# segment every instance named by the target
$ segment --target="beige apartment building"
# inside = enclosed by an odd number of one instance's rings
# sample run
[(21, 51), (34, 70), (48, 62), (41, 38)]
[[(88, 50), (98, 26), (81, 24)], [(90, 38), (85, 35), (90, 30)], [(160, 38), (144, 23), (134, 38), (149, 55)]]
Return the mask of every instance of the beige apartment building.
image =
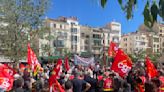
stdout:
[(118, 44), (118, 46), (121, 40), (121, 24), (119, 22), (111, 21), (113, 22), (109, 23), (104, 27), (110, 31), (109, 38), (109, 42), (112, 41)]
[(40, 56), (44, 56), (48, 55), (48, 53), (44, 53), (43, 49), (42, 48), (42, 47), (47, 45), (47, 43), (50, 47), (50, 51), (51, 55), (59, 55), (64, 54), (65, 50), (66, 52), (79, 53), (80, 53), (80, 28), (77, 18), (73, 17), (68, 18), (64, 17), (60, 17), (56, 19), (51, 19), (47, 18), (45, 21), (47, 27), (49, 27), (49, 33), (45, 34), (45, 36), (48, 35), (52, 35), (53, 37), (53, 38), (49, 40), (45, 39), (40, 39), (39, 41), (40, 45), (39, 45), (41, 49), (40, 48), (39, 54), (40, 52)]
[(93, 29), (91, 27), (87, 26), (80, 26), (81, 35), (80, 40), (81, 46), (80, 44), (81, 52), (90, 52), (91, 54), (91, 33)]
[(149, 48), (147, 49), (147, 53), (160, 53), (160, 39), (159, 35), (157, 35), (154, 33), (149, 33), (148, 35), (147, 33), (148, 40), (149, 44), (148, 42), (148, 46)]
[(134, 32), (136, 33), (130, 33), (122, 36), (122, 37), (121, 41), (120, 46), (125, 52), (129, 54), (138, 53), (141, 51), (145, 51), (149, 48), (148, 45), (148, 39), (147, 35), (143, 34), (144, 33), (140, 33)]
[[(111, 41), (113, 41), (119, 44), (121, 37), (121, 24), (117, 22), (112, 22), (107, 25), (109, 26), (101, 27), (91, 27), (87, 26), (79, 25), (77, 18), (73, 17), (65, 18), (67, 17), (60, 17), (56, 19), (51, 19), (49, 18), (45, 19), (45, 24), (48, 28), (49, 26), (49, 33), (45, 33), (45, 37), (52, 34), (53, 38), (48, 40), (46, 39), (39, 39), (39, 45), (40, 49), (39, 52), (40, 56), (47, 56), (48, 54), (53, 55), (62, 55), (66, 52), (68, 52), (80, 54), (83, 52), (88, 52), (95, 56), (96, 57), (102, 57), (103, 53), (106, 53), (109, 47), (110, 40)], [(47, 46), (48, 44), (50, 47), (50, 53), (43, 50), (43, 48)]]
[(160, 41), (160, 52), (163, 53), (164, 53), (164, 24), (159, 24), (158, 29), (159, 27), (158, 35), (159, 33)]

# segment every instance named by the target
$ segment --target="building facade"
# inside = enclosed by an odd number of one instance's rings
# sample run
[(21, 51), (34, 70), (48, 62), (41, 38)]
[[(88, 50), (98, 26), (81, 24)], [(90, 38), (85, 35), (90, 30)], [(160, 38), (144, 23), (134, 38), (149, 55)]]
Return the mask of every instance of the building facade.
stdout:
[(147, 35), (143, 34), (144, 33), (140, 33), (134, 32), (136, 33), (130, 33), (122, 36), (122, 37), (121, 41), (120, 46), (125, 52), (129, 54), (138, 53), (142, 51), (146, 51), (149, 47), (148, 46), (148, 39)]
[(160, 52), (163, 53), (164, 53), (164, 24), (159, 24), (158, 29), (159, 27), (158, 31), (158, 34), (160, 38)]
[[(45, 37), (49, 35), (54, 37), (49, 37), (52, 39), (40, 39), (39, 42), (40, 43), (39, 45), (41, 49), (40, 50), (40, 56), (55, 55), (62, 55), (66, 52), (76, 53), (77, 54), (81, 54), (82, 52), (86, 52), (90, 53), (94, 56), (96, 57), (100, 57), (106, 52), (109, 47), (109, 43), (112, 41), (113, 41), (119, 44), (121, 37), (121, 24), (116, 22), (112, 22), (107, 25), (111, 25), (110, 26), (102, 27), (88, 27), (90, 26), (79, 25), (77, 18), (73, 17), (68, 18), (64, 17), (60, 17), (56, 19), (50, 19), (48, 17), (45, 21), (45, 25), (48, 27), (49, 27), (48, 33), (45, 33)], [(49, 46), (49, 52), (45, 53), (43, 49), (42, 48), (47, 46), (48, 44)]]
[[(50, 54), (53, 55), (61, 55), (65, 53), (66, 52), (79, 53), (80, 51), (80, 27), (78, 23), (77, 18), (73, 17), (70, 18), (60, 17), (57, 19), (47, 19), (45, 20), (46, 25), (49, 29), (49, 33), (46, 33), (45, 36), (50, 35), (52, 39), (40, 39), (40, 48), (44, 47), (42, 46), (48, 44), (50, 48)], [(46, 56), (42, 54), (43, 52), (42, 48), (40, 51), (40, 55)], [(48, 55), (47, 53), (44, 54)]]

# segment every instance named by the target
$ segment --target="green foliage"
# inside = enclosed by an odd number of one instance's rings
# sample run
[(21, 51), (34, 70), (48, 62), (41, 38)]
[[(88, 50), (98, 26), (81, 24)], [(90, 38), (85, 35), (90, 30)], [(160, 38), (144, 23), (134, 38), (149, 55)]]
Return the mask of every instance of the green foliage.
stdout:
[[(164, 0), (147, 0), (147, 2), (144, 9), (143, 13), (144, 19), (144, 24), (149, 27), (153, 27), (154, 23), (158, 20), (157, 19), (158, 14), (164, 21)], [(120, 5), (122, 10), (125, 12), (126, 16), (126, 17), (128, 20), (132, 18), (133, 18), (133, 14), (135, 7), (137, 4), (137, 0), (118, 0), (119, 5)], [(106, 0), (101, 0), (101, 6), (104, 8), (107, 2)]]
[(104, 8), (107, 2), (107, 0), (101, 0), (101, 6)]
[[(41, 27), (42, 25), (42, 18), (47, 9), (49, 5), (49, 0), (0, 0), (0, 37), (1, 37), (0, 41), (1, 45), (0, 49), (3, 55), (16, 62), (23, 58), (25, 58), (27, 53), (27, 46), (26, 46), (28, 42), (30, 43), (33, 50), (37, 53), (39, 48), (38, 47), (38, 38), (40, 30), (42, 30), (43, 31)], [(30, 41), (27, 39), (30, 38)]]

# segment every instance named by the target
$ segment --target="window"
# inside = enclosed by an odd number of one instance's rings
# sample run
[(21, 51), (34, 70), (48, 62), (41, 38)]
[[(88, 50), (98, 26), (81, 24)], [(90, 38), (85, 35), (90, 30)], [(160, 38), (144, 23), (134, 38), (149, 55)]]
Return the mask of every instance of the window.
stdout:
[(71, 36), (71, 40), (72, 42), (76, 42), (77, 44), (78, 38), (77, 36)]
[(53, 28), (56, 28), (56, 24), (52, 25), (55, 27)]
[(60, 25), (60, 29), (62, 29), (62, 25)]
[(57, 46), (60, 47), (64, 47), (64, 40), (58, 40), (57, 42)]
[(162, 32), (162, 30), (159, 31)]
[(90, 42), (87, 40), (85, 40), (85, 44), (88, 44)]
[(100, 39), (101, 39), (101, 35), (97, 34), (93, 34), (93, 38)]
[(157, 48), (159, 48), (159, 45), (157, 45)]
[(157, 47), (155, 45), (154, 43), (154, 47)]
[(75, 25), (75, 23), (73, 22), (71, 22), (71, 25)]
[(86, 35), (86, 38), (89, 38), (89, 35)]
[(94, 40), (94, 42), (93, 42), (95, 46), (101, 46), (101, 40)]
[(58, 32), (58, 36), (62, 36), (62, 32)]
[(71, 28), (71, 32), (77, 34), (77, 28)]
[(71, 49), (77, 51), (77, 45), (71, 45)]
[(124, 38), (124, 41), (127, 41), (127, 38)]
[(141, 42), (140, 45), (145, 45), (145, 42)]
[(159, 38), (154, 38), (154, 42), (159, 42)]
[(84, 37), (86, 35), (83, 33), (81, 33), (81, 37)]
[(64, 33), (64, 38), (67, 39), (67, 33)]

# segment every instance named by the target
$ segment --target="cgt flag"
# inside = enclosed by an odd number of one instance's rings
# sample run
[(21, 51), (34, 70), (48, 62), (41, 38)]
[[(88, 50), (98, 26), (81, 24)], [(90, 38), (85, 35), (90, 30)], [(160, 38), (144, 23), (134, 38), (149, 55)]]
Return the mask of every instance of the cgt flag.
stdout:
[(146, 58), (146, 71), (149, 78), (153, 78), (157, 76), (158, 74), (157, 70), (156, 69), (151, 61), (147, 56)]
[(129, 70), (130, 71), (132, 67), (132, 62), (130, 58), (120, 49), (118, 49), (118, 51), (114, 59), (114, 61), (111, 67), (111, 71), (112, 70), (117, 73), (122, 77), (123, 77), (128, 74)]
[(32, 70), (33, 70), (34, 74), (35, 77), (36, 75), (41, 68), (40, 62), (39, 64), (37, 57), (36, 56), (36, 55), (31, 48), (29, 42), (28, 44), (27, 57), (27, 61), (29, 65), (30, 65)]
[(13, 68), (10, 67), (2, 64), (0, 64), (0, 88), (1, 88), (5, 91), (10, 91), (12, 88), (13, 87), (14, 75), (16, 73)]
[(116, 51), (117, 53), (118, 48), (116, 44), (117, 43), (115, 43), (111, 41), (110, 43), (110, 47), (108, 49), (108, 56), (113, 57), (117, 56), (116, 55)]

